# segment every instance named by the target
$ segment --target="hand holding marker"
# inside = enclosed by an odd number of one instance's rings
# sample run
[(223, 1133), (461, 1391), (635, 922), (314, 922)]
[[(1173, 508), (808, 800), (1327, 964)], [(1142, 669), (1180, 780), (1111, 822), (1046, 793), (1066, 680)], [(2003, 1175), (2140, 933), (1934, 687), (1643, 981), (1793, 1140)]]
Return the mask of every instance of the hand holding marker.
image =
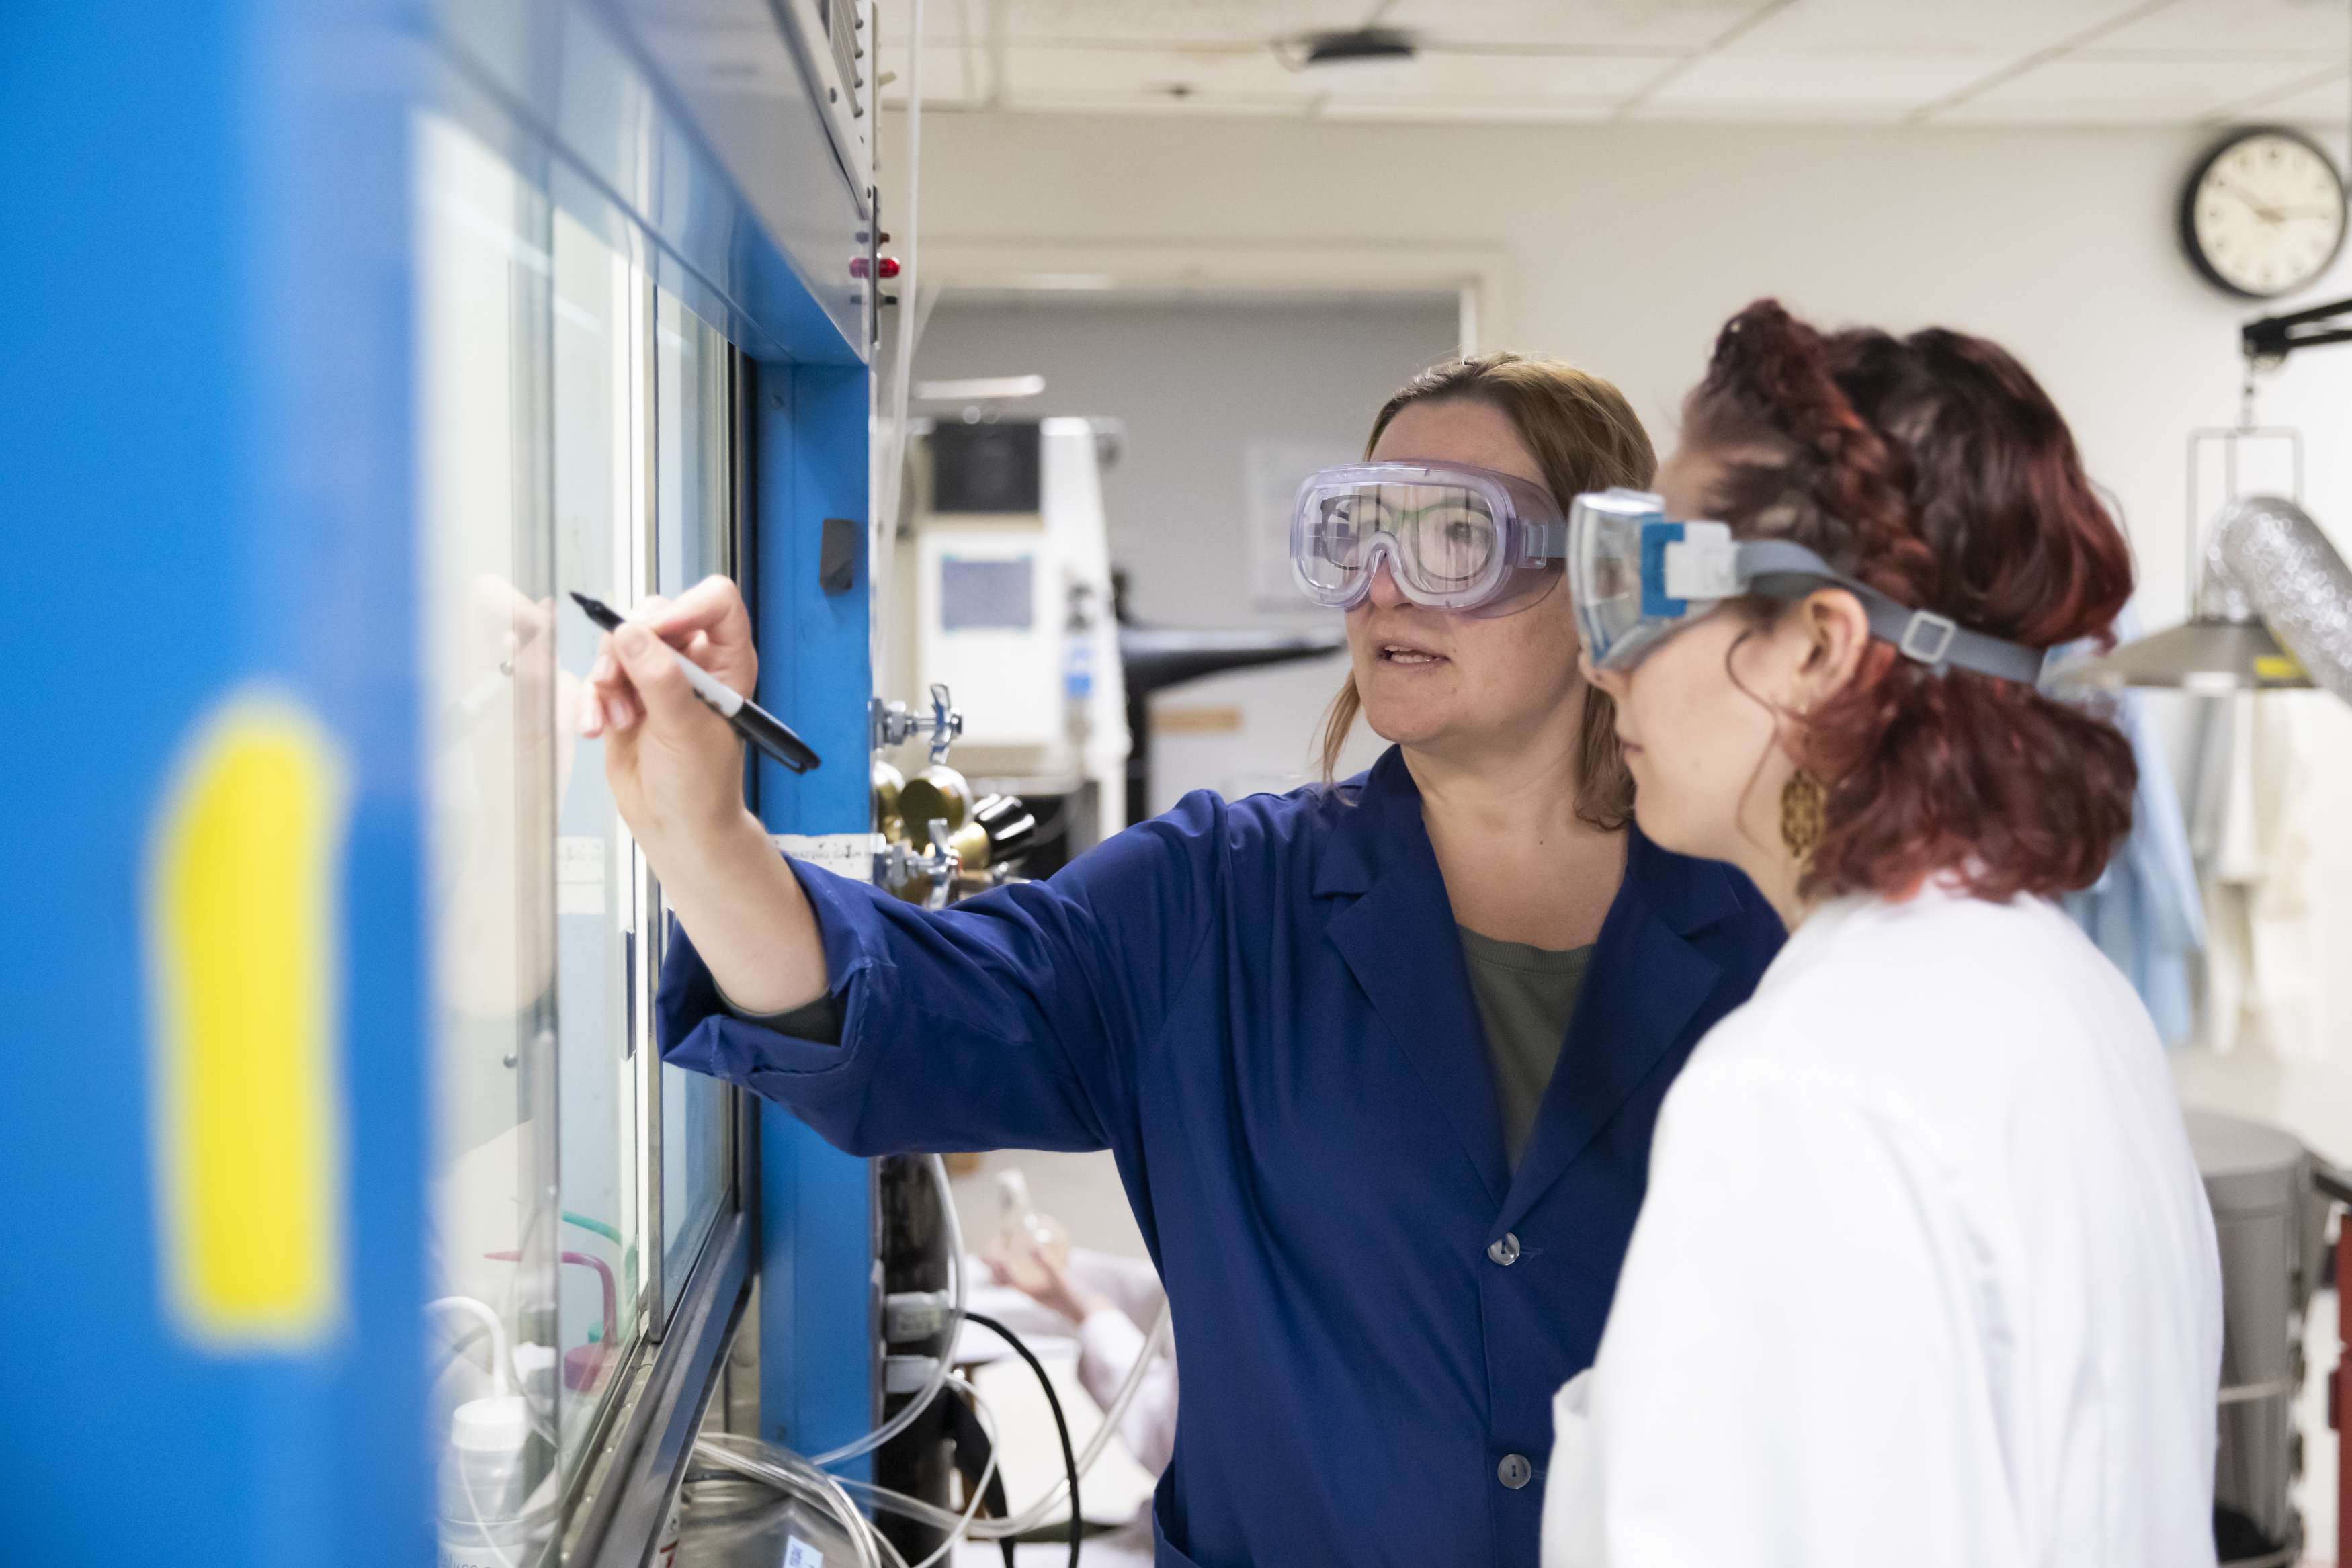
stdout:
[[(795, 773), (805, 773), (820, 766), (818, 755), (786, 725), (709, 674), (676, 649), (671, 650), (696, 695), (760, 749)], [(625, 619), (598, 599), (575, 591), (571, 595), (592, 622), (606, 633), (618, 632)]]

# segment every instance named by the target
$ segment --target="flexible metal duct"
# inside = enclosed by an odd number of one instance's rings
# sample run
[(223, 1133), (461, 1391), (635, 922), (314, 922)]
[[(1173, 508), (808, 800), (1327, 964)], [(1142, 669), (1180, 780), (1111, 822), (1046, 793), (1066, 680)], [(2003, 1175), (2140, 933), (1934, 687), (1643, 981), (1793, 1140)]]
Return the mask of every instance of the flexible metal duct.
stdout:
[(2259, 620), (2300, 663), (2312, 682), (2352, 704), (2352, 570), (2307, 512), (2294, 502), (2273, 497), (2249, 497), (2231, 503), (2217, 517), (2206, 551), (2200, 604), (2201, 615), (2243, 624)]

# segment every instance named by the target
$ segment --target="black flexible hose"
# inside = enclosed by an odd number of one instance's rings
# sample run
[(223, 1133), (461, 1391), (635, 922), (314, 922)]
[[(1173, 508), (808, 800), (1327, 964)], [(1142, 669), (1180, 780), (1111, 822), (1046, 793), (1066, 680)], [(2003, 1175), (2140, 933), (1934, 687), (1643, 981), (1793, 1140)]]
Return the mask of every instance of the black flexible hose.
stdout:
[(1077, 1568), (1085, 1527), (1079, 1501), (1079, 1474), (1068, 1426), (1057, 1396), (1044, 1366), (1017, 1334), (993, 1318), (967, 1310), (964, 1321), (981, 1325), (997, 1334), (1030, 1366), (1045, 1394), (1055, 1420), (1063, 1454), (1069, 1493), (1069, 1568)]

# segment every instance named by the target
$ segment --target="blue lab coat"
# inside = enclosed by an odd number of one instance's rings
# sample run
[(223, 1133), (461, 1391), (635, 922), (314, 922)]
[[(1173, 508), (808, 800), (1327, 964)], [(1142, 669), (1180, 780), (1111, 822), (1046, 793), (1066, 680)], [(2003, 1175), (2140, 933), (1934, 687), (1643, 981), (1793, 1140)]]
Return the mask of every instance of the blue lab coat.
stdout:
[(1350, 785), (1226, 802), (1205, 791), (1093, 849), (1049, 881), (1000, 888), (944, 912), (922, 912), (866, 885), (795, 865), (823, 931), (831, 988), (845, 1010), (840, 1046), (804, 1042), (731, 1016), (688, 943), (676, 942), (659, 996), (665, 1057), (782, 1103), (853, 1154), (996, 1148), (1110, 1149), (1171, 1304), (1183, 1380), (1173, 1458), (1157, 1493), (1158, 1563), (1207, 1568), (1535, 1563), (1553, 1391), (1592, 1361), (1643, 1190), (1654, 1114), (1670, 1082), (1707, 1027), (1746, 998), (1783, 937), (1778, 918), (1744, 877), (1632, 838), (1623, 885), (1606, 918), (1563, 1051), (1518, 1170), (1508, 1168), (1488, 1059), (1452, 912), (1409, 771), (1394, 749)]

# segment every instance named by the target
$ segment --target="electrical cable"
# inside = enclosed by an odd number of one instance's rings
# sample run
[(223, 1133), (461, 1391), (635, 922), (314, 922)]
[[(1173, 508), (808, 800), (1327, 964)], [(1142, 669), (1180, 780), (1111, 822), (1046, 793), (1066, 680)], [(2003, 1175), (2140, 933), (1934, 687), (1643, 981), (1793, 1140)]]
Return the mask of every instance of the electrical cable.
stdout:
[[(1164, 1304), (1139, 1355), (1108, 1409), (1105, 1411), (1102, 1424), (1078, 1458), (1079, 1475), (1088, 1474), (1118, 1429), (1118, 1425), (1136, 1397), (1148, 1373), (1171, 1334), (1171, 1319)], [(1065, 1498), (1065, 1484), (1058, 1481), (1044, 1498), (1008, 1521), (980, 1521), (972, 1533), (984, 1540), (1025, 1533), (1038, 1526)]]
[(951, 1306), (944, 1332), (948, 1349), (937, 1357), (931, 1376), (915, 1397), (891, 1419), (855, 1441), (808, 1458), (809, 1464), (829, 1468), (874, 1451), (910, 1426), (935, 1398), (947, 1381), (953, 1345), (966, 1315), (967, 1289), (962, 1237), (950, 1178), (942, 1158), (928, 1156), (937, 1189), (946, 1236), (950, 1273)]
[[(1079, 1452), (1077, 1468), (1081, 1477), (1089, 1473), (1108, 1445), (1168, 1337), (1171, 1321), (1164, 1306), (1139, 1355), (1087, 1446)], [(1066, 1478), (1057, 1481), (1045, 1496), (1009, 1520), (976, 1520), (970, 1533), (974, 1540), (1002, 1540), (1024, 1534), (1039, 1526), (1067, 1495)], [(953, 1526), (956, 1515), (933, 1504), (860, 1480), (845, 1478), (843, 1483), (850, 1491), (878, 1507), (946, 1529)]]
[[(865, 1499), (874, 1506), (952, 1531), (961, 1524), (961, 1517), (951, 1511), (869, 1482), (812, 1469), (810, 1459), (752, 1437), (717, 1433), (698, 1440), (696, 1452), (712, 1462), (798, 1495), (791, 1467), (809, 1468), (833, 1489)], [(1077, 1476), (1088, 1474), (1107, 1448), (1171, 1334), (1171, 1316), (1164, 1304), (1136, 1361), (1087, 1446), (1076, 1457)], [(969, 1525), (968, 1539), (1004, 1541), (1036, 1529), (1070, 1492), (1066, 1475), (1035, 1503), (1007, 1520), (973, 1519)], [(961, 1282), (960, 1234), (953, 1266), (960, 1297)], [(951, 1317), (959, 1324), (964, 1315), (960, 1301)], [(937, 1169), (946, 1197), (943, 1161)]]
[(968, 1312), (965, 1320), (981, 1325), (998, 1335), (1029, 1365), (1044, 1392), (1055, 1423), (1064, 1459), (1069, 1496), (1069, 1566), (1077, 1568), (1084, 1535), (1084, 1520), (1080, 1511), (1079, 1471), (1067, 1422), (1057, 1395), (1044, 1366), (1023, 1340), (1008, 1327), (986, 1314)]
[(992, 1411), (971, 1384), (961, 1378), (953, 1378), (950, 1384), (966, 1396), (988, 1438), (988, 1453), (979, 1479), (970, 1484), (970, 1500), (958, 1523), (937, 1550), (911, 1568), (932, 1568), (969, 1534), (988, 1486), (998, 1467), (999, 1430)]

